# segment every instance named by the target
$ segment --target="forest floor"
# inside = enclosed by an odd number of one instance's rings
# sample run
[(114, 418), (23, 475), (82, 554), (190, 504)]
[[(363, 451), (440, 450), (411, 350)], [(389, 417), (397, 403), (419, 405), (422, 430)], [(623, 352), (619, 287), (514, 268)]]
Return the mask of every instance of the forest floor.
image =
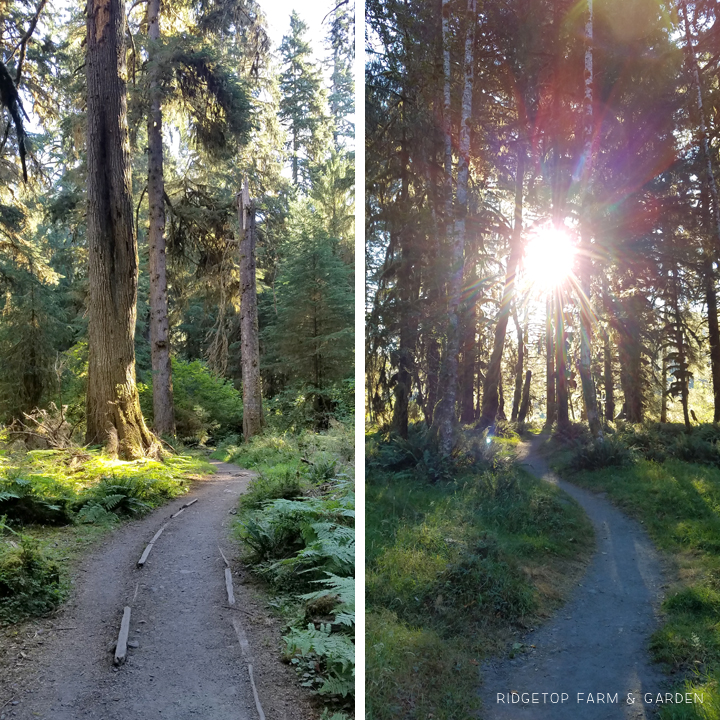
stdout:
[[(195, 483), (188, 495), (174, 500), (140, 520), (123, 524), (78, 567), (70, 600), (51, 618), (35, 620), (2, 631), (0, 654), (0, 718), (18, 720), (45, 718), (54, 720), (152, 718), (226, 720), (254, 720), (260, 716), (248, 673), (247, 646), (243, 653), (239, 638), (247, 637), (259, 701), (266, 716), (275, 720), (305, 720), (316, 716), (304, 691), (298, 688), (294, 670), (279, 662), (280, 626), (265, 610), (263, 596), (231, 552), (230, 524), (240, 495), (245, 492), (253, 474), (231, 464), (215, 462), (218, 473)], [(124, 606), (132, 607), (127, 662), (115, 668), (112, 647), (118, 636)], [(225, 564), (219, 548), (230, 561), (236, 605), (228, 605), (225, 583)], [(167, 527), (155, 544), (143, 569), (136, 564), (152, 537), (167, 522)], [(172, 520), (168, 517), (196, 497), (198, 501)]]
[[(658, 615), (664, 587), (664, 562), (641, 526), (616, 509), (602, 494), (592, 493), (562, 480), (552, 472), (537, 450), (543, 439), (538, 437), (518, 447), (519, 459), (537, 476), (560, 487), (580, 504), (593, 523), (597, 542), (595, 553), (573, 596), (551, 621), (524, 639), (525, 653), (513, 659), (489, 661), (483, 668), (483, 716), (485, 720), (501, 720), (520, 717), (535, 720), (573, 718), (638, 720), (654, 715), (654, 704), (644, 702), (644, 694), (665, 691), (666, 679), (649, 660), (648, 644), (651, 634), (659, 626)], [(526, 698), (530, 703), (511, 703), (508, 697), (511, 692), (539, 694)], [(567, 694), (565, 702), (553, 702), (550, 693)], [(497, 701), (501, 692), (506, 702)]]

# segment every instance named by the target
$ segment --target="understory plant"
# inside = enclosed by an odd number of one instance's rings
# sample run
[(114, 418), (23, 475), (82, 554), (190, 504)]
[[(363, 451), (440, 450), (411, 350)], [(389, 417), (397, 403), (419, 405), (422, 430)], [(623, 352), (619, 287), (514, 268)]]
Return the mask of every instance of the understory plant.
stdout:
[(355, 585), (354, 574), (355, 534), (354, 525), (355, 505), (352, 460), (352, 428), (335, 423), (327, 433), (304, 432), (299, 435), (265, 435), (240, 446), (229, 445), (219, 449), (219, 457), (258, 471), (241, 501), (237, 531), (247, 562), (254, 572), (265, 581), (277, 607), (281, 607), (288, 626), (284, 638), (286, 660), (296, 668), (301, 684), (316, 693), (326, 706), (324, 717), (342, 720), (351, 706), (354, 689), (355, 650), (354, 641), (355, 617)]

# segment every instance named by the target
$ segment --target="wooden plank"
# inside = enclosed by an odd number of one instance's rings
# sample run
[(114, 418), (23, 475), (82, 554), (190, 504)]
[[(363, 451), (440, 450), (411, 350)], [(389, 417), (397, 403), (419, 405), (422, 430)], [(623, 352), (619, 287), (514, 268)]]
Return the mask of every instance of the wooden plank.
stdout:
[(226, 567), (225, 570), (225, 575), (226, 587), (228, 598), (228, 602), (231, 606), (235, 605), (235, 600), (233, 590), (232, 582), (232, 578), (230, 569)]
[(138, 561), (137, 565), (141, 568), (145, 564), (154, 544), (167, 526), (167, 524), (164, 524), (153, 537), (149, 544), (146, 547), (141, 557)]
[(114, 657), (114, 665), (120, 665), (125, 661), (127, 652), (127, 646), (130, 624), (131, 609), (129, 606), (125, 606)]
[(228, 561), (222, 550), (218, 544), (218, 548), (226, 566), (227, 567), (229, 568), (230, 566)]
[(192, 505), (198, 501), (198, 498), (196, 498), (191, 501), (181, 506), (181, 508), (175, 513), (170, 516), (171, 520), (172, 519), (176, 517), (184, 511), (184, 510)]
[(248, 671), (252, 689), (256, 706), (257, 712), (258, 712), (259, 720), (266, 720), (266, 717), (262, 708), (254, 678), (253, 673), (253, 665), (248, 663)]

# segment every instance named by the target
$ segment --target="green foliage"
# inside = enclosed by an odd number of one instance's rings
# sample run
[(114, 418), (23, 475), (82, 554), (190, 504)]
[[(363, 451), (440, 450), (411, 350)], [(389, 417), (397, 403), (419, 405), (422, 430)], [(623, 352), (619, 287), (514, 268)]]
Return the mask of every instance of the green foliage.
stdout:
[(335, 703), (349, 704), (354, 687), (354, 597), (355, 591), (354, 570), (355, 548), (353, 484), (349, 477), (352, 473), (352, 428), (335, 424), (328, 433), (318, 434), (306, 432), (299, 435), (261, 436), (240, 447), (228, 445), (218, 450), (222, 457), (258, 471), (247, 492), (241, 499), (237, 533), (251, 569), (267, 581), (273, 592), (289, 595), (294, 609), (289, 620), (290, 630), (285, 638), (289, 662), (297, 668), (302, 684)]
[[(187, 362), (173, 357), (172, 363), (173, 383), (173, 398), (178, 438), (184, 441), (202, 443), (221, 438), (229, 433), (242, 433), (242, 396), (229, 381), (212, 373), (204, 362), (198, 360)], [(139, 388), (142, 408), (146, 417), (152, 417), (152, 381), (148, 384), (141, 384)]]
[(634, 459), (632, 452), (617, 438), (610, 436), (606, 438), (591, 441), (581, 446), (573, 455), (570, 466), (574, 470), (592, 470), (610, 467), (620, 467), (631, 464)]
[(308, 27), (293, 10), (290, 20), (290, 34), (284, 37), (280, 49), (283, 65), (280, 77), (280, 87), (282, 94), (279, 116), (288, 129), (289, 140), (288, 149), (292, 157), (292, 173), (294, 185), (308, 188), (310, 167), (322, 159), (323, 153), (329, 148), (330, 132), (326, 93), (322, 86), (322, 73), (312, 59), (312, 49), (306, 37)]
[[(27, 617), (43, 615), (57, 607), (64, 597), (66, 589), (62, 586), (58, 566), (44, 556), (37, 541), (28, 536), (14, 534), (20, 542), (3, 539), (0, 534), (0, 620), (7, 622), (16, 622)], [(0, 517), (0, 532), (8, 529), (4, 522), (4, 518)]]
[[(477, 666), (483, 656), (503, 649), (515, 623), (547, 609), (555, 601), (533, 586), (527, 569), (555, 565), (589, 551), (592, 531), (581, 510), (554, 488), (526, 474), (509, 461), (502, 443), (486, 443), (487, 437), (474, 438), (457, 453), (452, 478), (444, 482), (426, 482), (432, 477), (412, 472), (424, 462), (423, 431), (411, 426), (408, 443), (372, 434), (367, 443), (366, 536), (366, 595), (367, 607), (366, 664), (368, 717), (379, 720), (401, 717), (469, 718), (476, 709)], [(477, 464), (473, 464), (472, 450), (478, 453)]]
[(18, 452), (0, 456), (0, 512), (5, 514), (10, 522), (26, 525), (37, 524), (68, 524), (76, 520), (83, 523), (101, 523), (114, 522), (119, 517), (141, 514), (180, 494), (187, 492), (187, 476), (200, 472), (212, 472), (212, 468), (202, 461), (186, 456), (173, 456), (162, 462), (148, 461), (123, 462), (109, 458), (98, 451), (74, 451), (47, 450), (25, 453)]
[(368, 467), (391, 471), (403, 478), (411, 478), (432, 482), (451, 482), (458, 472), (471, 467), (478, 473), (486, 469), (497, 468), (507, 464), (507, 455), (502, 445), (496, 442), (486, 433), (479, 435), (469, 435), (460, 437), (451, 456), (444, 456), (438, 451), (437, 436), (423, 423), (414, 423), (409, 426), (407, 439), (391, 434), (378, 434), (369, 438), (366, 449), (366, 460)]

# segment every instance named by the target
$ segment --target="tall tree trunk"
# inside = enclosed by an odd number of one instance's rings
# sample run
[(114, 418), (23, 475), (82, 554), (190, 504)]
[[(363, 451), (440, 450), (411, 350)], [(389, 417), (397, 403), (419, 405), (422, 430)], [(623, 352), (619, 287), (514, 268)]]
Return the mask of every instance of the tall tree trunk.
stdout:
[(602, 437), (602, 430), (598, 410), (596, 391), (591, 369), (592, 354), (591, 347), (593, 314), (590, 302), (591, 290), (592, 247), (590, 237), (588, 201), (591, 193), (593, 164), (593, 0), (587, 0), (586, 45), (585, 55), (584, 136), (584, 151), (583, 156), (584, 168), (583, 177), (585, 188), (583, 195), (582, 222), (582, 246), (580, 256), (580, 283), (582, 291), (580, 301), (580, 318), (581, 322), (580, 343), (580, 361), (579, 365), (585, 410), (591, 433), (594, 438)]
[(666, 351), (663, 352), (661, 379), (662, 386), (661, 389), (661, 406), (660, 423), (667, 423), (667, 408), (668, 410), (667, 395), (668, 365)]
[[(427, 376), (426, 381), (427, 385), (426, 396), (425, 420), (428, 427), (432, 426), (434, 421), (434, 412), (438, 399), (441, 354), (440, 349), (440, 343), (432, 330), (430, 336), (427, 341), (426, 347)], [(432, 305), (432, 296), (430, 300)]]
[[(170, 352), (167, 287), (165, 224), (161, 94), (156, 70), (152, 70), (150, 82), (151, 106), (148, 118), (148, 193), (149, 215), (150, 329), (151, 360), (153, 373), (153, 428), (159, 435), (175, 435), (175, 429)], [(153, 60), (160, 37), (159, 17), (161, 0), (148, 0), (148, 35), (150, 42), (150, 59)]]
[(400, 344), (398, 351), (398, 371), (394, 391), (394, 399), (392, 425), (392, 430), (403, 438), (408, 437), (409, 401), (412, 391), (412, 373), (416, 340), (416, 318), (414, 317), (412, 281), (413, 269), (413, 239), (409, 230), (408, 208), (409, 204), (409, 176), (408, 171), (409, 155), (404, 137), (401, 146), (401, 189), (399, 205), (401, 209), (400, 226), (397, 236), (400, 247), (401, 259), (397, 278), (399, 301)]
[(515, 374), (515, 383), (511, 422), (517, 422), (522, 395), (525, 348), (525, 341), (523, 329), (519, 321), (516, 304), (513, 307), (513, 317), (516, 328), (518, 347), (518, 356)]
[(522, 218), (525, 159), (525, 148), (518, 142), (514, 224), (506, 270), (506, 276), (498, 318), (495, 330), (493, 348), (483, 387), (482, 408), (478, 428), (483, 429), (493, 425), (498, 411), (498, 387), (500, 380), (502, 359), (509, 316), (515, 293), (515, 280), (522, 249)]
[(157, 454), (159, 450), (156, 440), (146, 426), (141, 412), (136, 384), (134, 338), (137, 308), (138, 258), (133, 216), (129, 141), (127, 120), (125, 46), (126, 17), (124, 0), (89, 0), (87, 8), (87, 133), (88, 199), (87, 220), (89, 297), (88, 302), (89, 325), (88, 330), (89, 357), (86, 414), (87, 426), (86, 443), (105, 445), (109, 452), (125, 459), (135, 459), (147, 454)]
[(507, 420), (505, 412), (505, 402), (502, 377), (501, 377), (498, 384), (498, 398), (499, 398), (497, 414), (496, 419), (499, 420), (505, 421)]
[[(478, 349), (476, 341), (477, 325), (477, 309), (475, 296), (471, 294), (463, 304), (461, 329), (462, 335), (462, 362), (460, 372), (460, 419), (462, 423), (469, 424), (473, 423), (475, 419), (475, 379)], [(466, 258), (465, 287), (475, 287), (477, 281), (476, 262), (476, 247), (469, 253), (466, 246)]]
[(553, 318), (554, 303), (551, 295), (549, 294), (546, 299), (546, 322), (545, 333), (546, 355), (546, 421), (545, 425), (546, 429), (550, 429), (555, 421), (557, 416), (557, 407), (555, 387), (556, 387)]
[(555, 305), (556, 309), (555, 324), (556, 333), (555, 342), (555, 352), (557, 412), (558, 430), (562, 432), (569, 426), (569, 403), (567, 377), (567, 362), (564, 309), (561, 290), (557, 289), (555, 296)]
[(720, 422), (720, 330), (718, 326), (718, 308), (716, 286), (716, 275), (712, 262), (707, 259), (703, 263), (703, 278), (708, 315), (708, 325), (712, 383), (713, 387), (714, 405), (713, 422)]
[(241, 348), (243, 411), (243, 435), (246, 442), (261, 432), (264, 424), (262, 401), (262, 385), (260, 369), (258, 316), (257, 308), (256, 269), (256, 232), (254, 203), (250, 199), (248, 181), (244, 181), (242, 192), (237, 195), (240, 226), (240, 243), (239, 266), (241, 293)]
[(706, 257), (704, 264), (704, 279), (706, 300), (708, 307), (708, 323), (711, 369), (714, 399), (714, 422), (720, 422), (720, 331), (718, 327), (717, 301), (713, 263), (720, 250), (720, 204), (717, 185), (713, 170), (708, 133), (708, 129), (699, 70), (687, 9), (687, 2), (683, 0), (680, 5), (684, 25), (686, 62), (690, 71), (696, 102), (698, 117), (699, 142), (703, 164), (704, 184), (711, 196), (710, 212), (704, 212), (705, 220), (714, 242), (704, 249)]
[(531, 369), (526, 371), (522, 395), (522, 399), (518, 416), (518, 423), (524, 423), (528, 414), (530, 406), (530, 390), (532, 375)]
[[(463, 263), (469, 170), (470, 126), (474, 72), (474, 44), (476, 19), (476, 0), (468, 0), (467, 13), (468, 26), (466, 35), (464, 68), (465, 72), (461, 114), (457, 190), (457, 216), (449, 238), (451, 271), (449, 281), (448, 333), (442, 373), (442, 397), (435, 411), (434, 424), (438, 431), (440, 452), (449, 456), (454, 444), (454, 432), (456, 421), (456, 402), (458, 382), (459, 328), (459, 312), (463, 274)], [(443, 0), (443, 23), (444, 77), (445, 173), (448, 187), (447, 208), (448, 228), (452, 227), (452, 193), (451, 180), (452, 164), (450, 126), (450, 96), (449, 9), (448, 0)]]
[(609, 423), (614, 421), (615, 409), (614, 390), (613, 367), (613, 359), (612, 348), (609, 330), (605, 333), (604, 344), (604, 379), (605, 401), (605, 422)]

